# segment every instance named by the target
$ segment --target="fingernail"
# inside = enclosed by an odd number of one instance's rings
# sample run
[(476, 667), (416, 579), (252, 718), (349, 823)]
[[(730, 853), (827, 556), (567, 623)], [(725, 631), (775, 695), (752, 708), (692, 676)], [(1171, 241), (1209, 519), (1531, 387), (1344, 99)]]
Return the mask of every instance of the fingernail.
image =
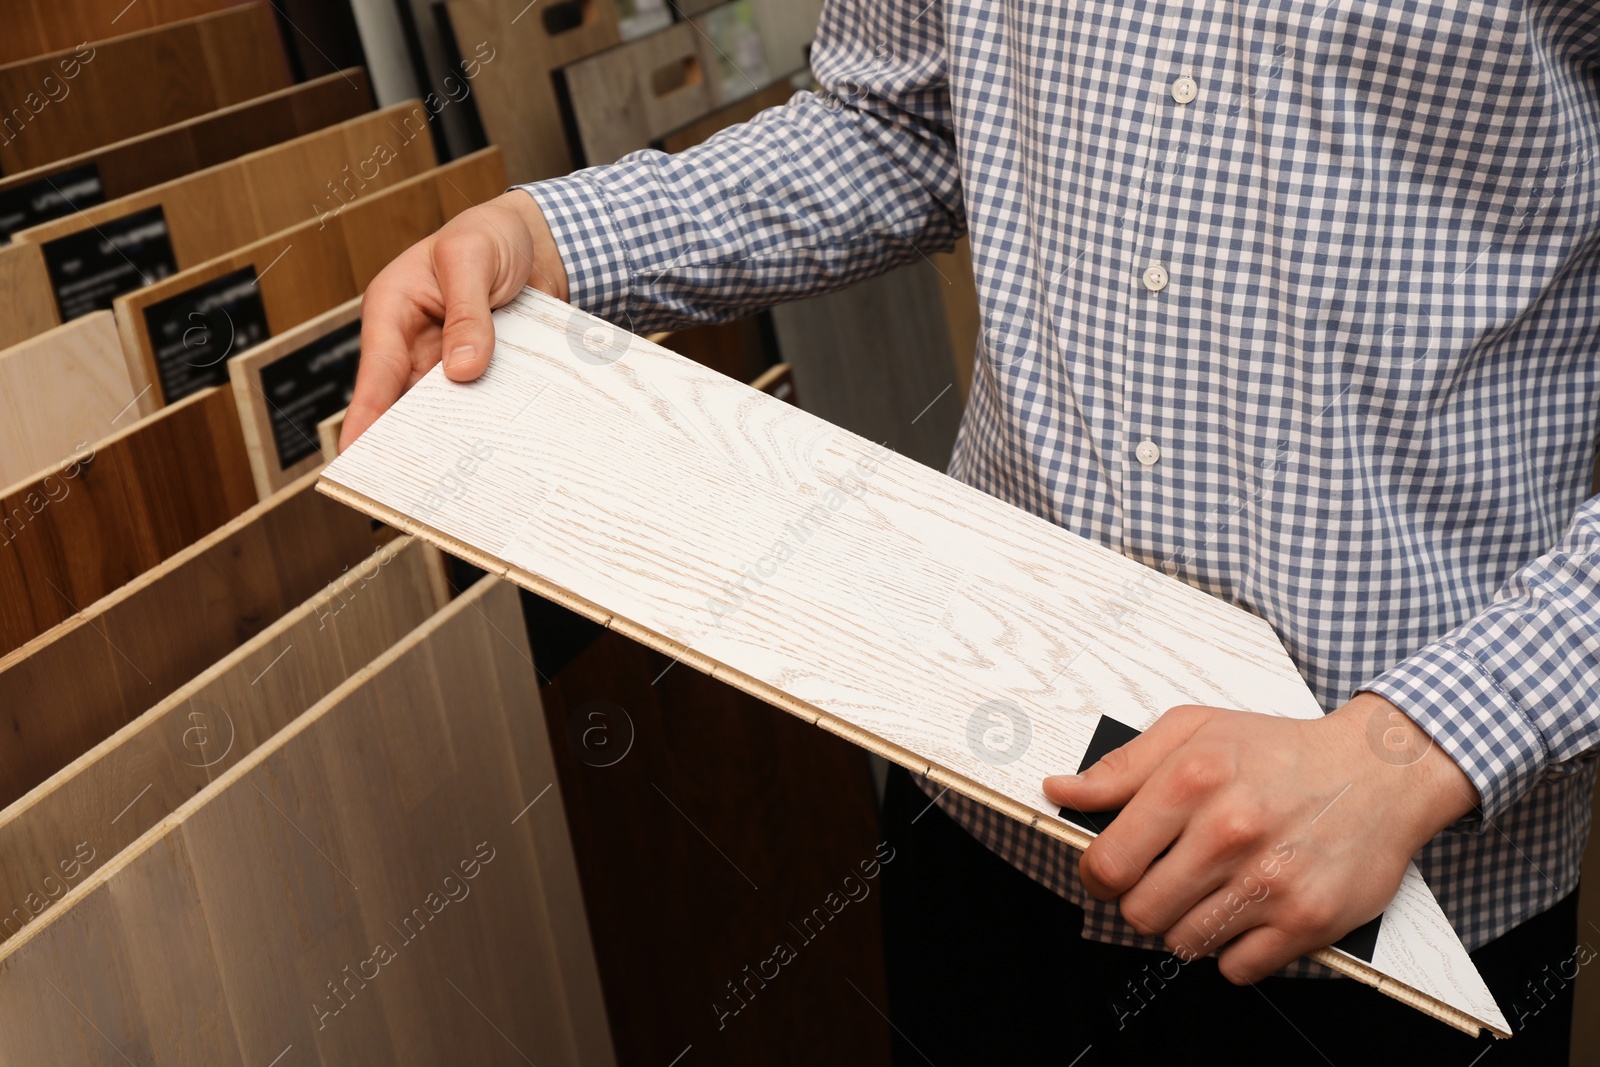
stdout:
[(1079, 774), (1066, 774), (1048, 777), (1045, 781), (1047, 785), (1051, 784), (1062, 785), (1071, 785), (1081, 780), (1082, 776)]
[(444, 360), (444, 368), (448, 370), (472, 359), (475, 355), (475, 347), (470, 344), (464, 344), (452, 349), (446, 356)]

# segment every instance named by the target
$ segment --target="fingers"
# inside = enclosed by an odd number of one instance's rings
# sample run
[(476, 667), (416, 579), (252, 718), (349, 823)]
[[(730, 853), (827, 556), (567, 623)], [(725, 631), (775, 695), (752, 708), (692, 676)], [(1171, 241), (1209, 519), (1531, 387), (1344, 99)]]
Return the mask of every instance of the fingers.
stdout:
[(1085, 811), (1104, 811), (1122, 807), (1129, 801), (1155, 769), (1176, 749), (1187, 741), (1206, 720), (1209, 709), (1186, 706), (1167, 711), (1148, 729), (1128, 743), (1108, 753), (1081, 774), (1055, 776), (1044, 779), (1044, 791), (1053, 802)]
[(1299, 957), (1322, 946), (1315, 944), (1302, 944), (1284, 930), (1269, 925), (1255, 924), (1252, 928), (1239, 932), (1218, 954), (1218, 968), (1223, 977), (1235, 985), (1253, 984), (1276, 973)]
[(341, 452), (350, 446), (412, 383), (414, 368), (413, 346), (417, 313), (410, 296), (398, 285), (385, 284), (381, 274), (369, 287), (362, 303), (361, 338), (361, 355), (354, 389), (341, 432), (339, 446)]
[(441, 348), (445, 375), (455, 381), (470, 381), (480, 376), (487, 367), (494, 348), (494, 334), (491, 317), (491, 297), (501, 279), (501, 249), (492, 229), (475, 225), (461, 225), (442, 229), (433, 244), (432, 257), (443, 305), (444, 318)]

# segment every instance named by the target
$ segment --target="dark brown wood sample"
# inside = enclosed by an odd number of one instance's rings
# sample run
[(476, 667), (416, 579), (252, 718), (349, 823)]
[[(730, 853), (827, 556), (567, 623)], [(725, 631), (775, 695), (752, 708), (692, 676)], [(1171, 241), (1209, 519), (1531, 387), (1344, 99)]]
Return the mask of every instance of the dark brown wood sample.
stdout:
[(69, 47), (83, 41), (100, 39), (115, 33), (128, 33), (220, 10), (241, 0), (141, 0), (137, 4), (124, 0), (10, 0), (7, 6), (8, 32), (0, 38), (0, 63), (9, 63)]
[(84, 447), (60, 467), (0, 494), (0, 654), (17, 648), (228, 521), (255, 502), (256, 497), (231, 390), (218, 388), (145, 418), (126, 430)]
[(368, 519), (314, 492), (312, 475), (247, 511), (45, 634), (0, 658), (0, 804), (9, 803), (104, 736), (99, 724), (130, 721), (369, 555), (377, 544)]
[(98, 41), (0, 66), (0, 172), (10, 173), (42, 165), (288, 86), (289, 74), (271, 5), (261, 2)]

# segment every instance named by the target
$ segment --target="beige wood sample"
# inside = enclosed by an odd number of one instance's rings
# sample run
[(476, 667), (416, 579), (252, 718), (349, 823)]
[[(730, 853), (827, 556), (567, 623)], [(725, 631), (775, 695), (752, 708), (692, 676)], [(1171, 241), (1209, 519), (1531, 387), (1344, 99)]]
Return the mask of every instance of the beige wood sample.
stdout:
[(128, 722), (369, 555), (377, 545), (368, 518), (312, 492), (313, 474), (243, 514), (40, 636), (0, 658), (0, 804), (9, 803), (73, 759), (99, 738), (85, 724)]
[(621, 42), (616, 13), (611, 0), (548, 0), (530, 9), (523, 0), (448, 0), (449, 15), (462, 55), (474, 58), (480, 65), (470, 82), (476, 105), (491, 142), (504, 148), (509, 178), (519, 183), (564, 175), (573, 168), (551, 72)]
[(701, 54), (701, 37), (693, 24), (685, 22), (618, 46), (566, 67), (562, 71), (587, 165), (609, 164), (631, 151), (649, 147), (654, 140), (707, 114), (717, 105)]
[(0, 653), (11, 651), (227, 522), (256, 501), (231, 390), (211, 389), (136, 422), (75, 452), (60, 468), (41, 472), (0, 492)]
[(11, 485), (64, 462), (87, 445), (136, 420), (140, 415), (111, 312), (98, 312), (0, 351), (0, 485)]
[[(139, 389), (153, 384), (152, 397), (162, 392), (146, 311), (152, 306), (247, 266), (254, 270), (272, 336), (277, 335), (359, 295), (374, 275), (400, 252), (461, 211), (500, 194), (506, 186), (500, 150), (490, 147), (393, 185), (348, 204), (338, 212), (284, 230), (118, 298), (113, 304), (131, 376)], [(240, 346), (229, 351), (230, 358), (248, 350)], [(174, 399), (161, 394), (157, 403)]]
[(9, 173), (38, 166), (285, 87), (291, 81), (271, 5), (255, 3), (73, 47), (0, 66), (0, 172)]
[[(1144, 730), (1168, 707), (1195, 702), (1309, 719), (1322, 712), (1270, 627), (1258, 617), (529, 289), (496, 315), (497, 354), (486, 375), (465, 388), (432, 371), (325, 471), (319, 489), (695, 667), (1081, 849), (1093, 836), (1064, 819), (1041, 791), (1045, 776), (1077, 768), (1103, 715)], [(1312, 957), (1465, 1031), (1509, 1034), (1506, 1021), (1414, 865), (1382, 919), (1370, 963), (1331, 947)], [(1000, 752), (982, 743), (998, 714), (1023, 741)]]
[(350, 202), (432, 169), (436, 164), (432, 138), (426, 128), (407, 139), (397, 133), (398, 125), (418, 104), (412, 100), (354, 118), (18, 232), (12, 240), (44, 245), (155, 206), (161, 207), (180, 269), (218, 257), (283, 229), (335, 213)]
[(339, 452), (339, 441), (348, 407), (320, 421), (317, 426), (318, 436), (322, 454), (326, 461), (331, 461)]
[(24, 186), (43, 183), (45, 189), (65, 171), (91, 165), (99, 177), (105, 199), (114, 199), (354, 117), (371, 108), (371, 92), (364, 69), (357, 67), (339, 71), (58, 160), (43, 166), (0, 177), (0, 193), (14, 192)]
[[(100, 866), (444, 605), (433, 573), (439, 557), (435, 548), (401, 537), (388, 544), (131, 721), (116, 716), (99, 722), (75, 717), (67, 727), (74, 739), (59, 751), (83, 753), (0, 812), (0, 942), (12, 936), (36, 918), (75, 881)], [(57, 867), (63, 857), (73, 857), (71, 881)]]
[(0, 346), (9, 347), (60, 324), (48, 275), (42, 255), (37, 246), (0, 245)]
[[(319, 437), (322, 419), (298, 432), (314, 450), (289, 466), (284, 465), (274, 431), (273, 415), (289, 419), (294, 413), (283, 410), (278, 398), (270, 396), (262, 374), (271, 367), (297, 355), (309, 345), (345, 327), (359, 328), (361, 298), (355, 298), (290, 330), (227, 362), (257, 492), (263, 498), (321, 465), (338, 450), (326, 450), (326, 443)], [(349, 397), (340, 391), (340, 413)], [(353, 383), (354, 360), (350, 364), (350, 379)], [(359, 335), (353, 341), (359, 346)]]
[(486, 578), (351, 678), (77, 886), (0, 950), (0, 1064), (223, 1064), (260, 1065), (289, 1053), (297, 1064), (614, 1064), (574, 864), (514, 587)]

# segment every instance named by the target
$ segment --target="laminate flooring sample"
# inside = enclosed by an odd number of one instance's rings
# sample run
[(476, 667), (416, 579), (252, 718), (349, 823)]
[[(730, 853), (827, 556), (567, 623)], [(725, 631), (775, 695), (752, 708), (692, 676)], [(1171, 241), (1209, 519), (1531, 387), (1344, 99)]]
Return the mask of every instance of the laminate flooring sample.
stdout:
[[(22, 931), (79, 879), (99, 867), (442, 607), (447, 589), (438, 550), (408, 537), (389, 543), (131, 721), (116, 716), (99, 721), (76, 718), (60, 725), (71, 730), (82, 753), (0, 812), (0, 942)], [(58, 867), (64, 856), (73, 860), (65, 869)]]
[[(1093, 837), (1043, 796), (1042, 778), (1078, 768), (1109, 722), (1139, 731), (1175, 704), (1199, 703), (1307, 719), (1322, 711), (1265, 621), (784, 403), (530, 290), (496, 313), (497, 353), (486, 375), (470, 385), (448, 383), (436, 367), (325, 471), (319, 489), (511, 580), (1081, 849)], [(1508, 1037), (1509, 1027), (1435, 899), (1413, 866), (1366, 944), (1319, 950), (1312, 957), (1471, 1034), (1483, 1027)], [(1003, 746), (985, 735), (1008, 719), (1014, 728)]]
[(196, 1065), (246, 1067), (321, 1064), (609, 1067), (615, 1063), (564, 813), (515, 588), (489, 577), (468, 590), (163, 819), (0, 948), (0, 1065)]
[(240, 514), (257, 500), (231, 390), (213, 389), (194, 395), (74, 452), (62, 465), (0, 491), (0, 654), (8, 652), (66, 619)]
[(118, 725), (132, 720), (367, 557), (377, 545), (369, 518), (313, 492), (314, 473), (270, 498), (21, 647), (0, 657), (0, 805), (10, 803), (85, 751)]
[(104, 310), (0, 351), (0, 485), (11, 485), (62, 462), (92, 442), (139, 419), (140, 413), (112, 314)]

